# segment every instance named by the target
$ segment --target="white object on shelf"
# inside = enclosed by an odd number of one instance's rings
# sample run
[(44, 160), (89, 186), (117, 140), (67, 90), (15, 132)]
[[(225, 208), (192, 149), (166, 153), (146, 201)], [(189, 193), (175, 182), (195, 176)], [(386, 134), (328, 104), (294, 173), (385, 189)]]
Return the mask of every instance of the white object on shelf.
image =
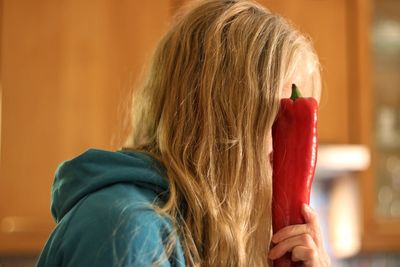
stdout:
[(361, 235), (360, 222), (361, 220), (360, 215), (359, 190), (357, 181), (350, 175), (344, 175), (342, 176), (336, 177), (332, 185), (330, 193), (330, 202), (329, 217), (330, 233), (329, 237), (335, 258), (347, 258), (355, 255), (361, 250)]
[(361, 145), (320, 145), (318, 149), (317, 166), (316, 165), (315, 179), (324, 179), (337, 177), (337, 176), (347, 172), (364, 170), (368, 168), (370, 164), (370, 153), (369, 149), (365, 146)]

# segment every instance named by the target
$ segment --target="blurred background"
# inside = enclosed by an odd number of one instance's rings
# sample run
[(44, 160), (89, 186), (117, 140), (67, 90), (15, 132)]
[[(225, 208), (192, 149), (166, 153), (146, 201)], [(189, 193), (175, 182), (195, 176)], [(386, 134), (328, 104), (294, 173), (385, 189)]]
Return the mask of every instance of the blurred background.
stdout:
[[(117, 150), (130, 127), (124, 119), (129, 101), (129, 92), (134, 86), (157, 41), (166, 30), (175, 11), (186, 0), (0, 0), (0, 152), (0, 266), (33, 266), (54, 225), (50, 212), (50, 190), (55, 170), (62, 161), (73, 157), (92, 147), (108, 150)], [(321, 61), (324, 83), (319, 119), (319, 160), (312, 195), (311, 204), (318, 212), (323, 229), (325, 245), (332, 258), (332, 266), (400, 266), (400, 0), (258, 0), (266, 7), (286, 17), (312, 38)]]

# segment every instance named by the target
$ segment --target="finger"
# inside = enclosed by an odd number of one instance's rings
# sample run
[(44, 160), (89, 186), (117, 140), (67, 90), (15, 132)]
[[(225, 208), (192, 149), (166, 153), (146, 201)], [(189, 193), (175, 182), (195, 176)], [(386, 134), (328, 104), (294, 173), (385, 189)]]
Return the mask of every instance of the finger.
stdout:
[(292, 251), (294, 247), (299, 246), (304, 246), (308, 248), (315, 249), (316, 249), (316, 246), (314, 241), (312, 237), (308, 234), (304, 234), (296, 236), (284, 240), (271, 249), (269, 253), (269, 257), (272, 259), (276, 259), (282, 256), (287, 252), (288, 252)]
[(321, 244), (321, 232), (318, 219), (317, 214), (309, 205), (305, 204), (303, 204), (302, 213), (306, 222), (308, 226), (309, 231), (313, 237), (315, 241), (318, 246)]
[(307, 224), (316, 225), (318, 226), (319, 225), (317, 215), (315, 211), (308, 205), (304, 203), (302, 206), (302, 214)]
[(306, 233), (310, 233), (311, 235), (309, 227), (305, 224), (296, 224), (298, 225), (293, 225), (287, 226), (281, 229), (272, 236), (272, 242), (274, 243), (278, 243), (285, 239), (298, 235)]
[(296, 262), (297, 261), (303, 261), (305, 264), (309, 262), (315, 261), (317, 257), (317, 252), (314, 250), (310, 248), (303, 246), (296, 246), (292, 251), (292, 261)]
[(285, 239), (298, 235), (305, 234), (310, 234), (314, 239), (316, 243), (321, 241), (321, 235), (319, 226), (317, 221), (317, 223), (315, 224), (304, 224), (292, 225), (285, 227), (281, 229), (272, 236), (272, 242), (276, 244), (284, 240)]

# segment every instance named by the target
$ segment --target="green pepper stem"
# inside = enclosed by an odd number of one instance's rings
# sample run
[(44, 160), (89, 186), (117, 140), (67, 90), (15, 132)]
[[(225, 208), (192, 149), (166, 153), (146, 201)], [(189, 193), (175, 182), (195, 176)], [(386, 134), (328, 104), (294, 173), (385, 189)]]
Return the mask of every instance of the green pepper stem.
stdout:
[(295, 84), (292, 84), (292, 91), (290, 99), (295, 100), (298, 98), (302, 97), (302, 96), (298, 88)]

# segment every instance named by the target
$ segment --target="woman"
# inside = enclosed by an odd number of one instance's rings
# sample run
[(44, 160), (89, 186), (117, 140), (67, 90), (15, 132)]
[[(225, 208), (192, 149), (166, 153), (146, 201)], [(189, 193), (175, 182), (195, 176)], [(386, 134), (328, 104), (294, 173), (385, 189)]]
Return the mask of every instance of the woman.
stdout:
[(178, 14), (171, 27), (159, 43), (142, 86), (135, 91), (132, 116), (133, 130), (124, 149), (114, 152), (91, 149), (76, 158), (61, 164), (57, 171), (52, 191), (52, 213), (58, 223), (38, 260), (38, 266), (271, 266), (271, 260), (291, 251), (293, 261), (302, 261), (305, 266), (328, 266), (328, 258), (322, 246), (318, 223), (314, 212), (306, 205), (303, 212), (307, 224), (286, 227), (272, 236), (271, 220), (272, 172), (268, 156), (271, 151), (271, 128), (278, 111), (281, 98), (289, 96), (290, 85), (295, 82), (304, 94), (320, 99), (320, 77), (318, 60), (309, 41), (281, 17), (270, 12), (254, 2), (235, 0), (210, 0), (193, 2)]

